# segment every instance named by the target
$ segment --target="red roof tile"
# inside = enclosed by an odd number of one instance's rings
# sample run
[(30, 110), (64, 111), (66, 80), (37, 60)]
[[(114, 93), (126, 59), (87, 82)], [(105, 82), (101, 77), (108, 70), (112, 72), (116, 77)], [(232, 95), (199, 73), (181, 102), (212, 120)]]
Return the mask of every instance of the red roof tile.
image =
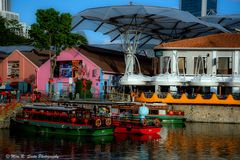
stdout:
[(219, 33), (221, 34), (217, 34), (206, 36), (188, 39), (176, 41), (174, 42), (164, 43), (159, 45), (154, 48), (156, 49), (181, 48), (222, 48), (240, 48), (240, 34), (236, 33), (235, 34), (227, 33)]

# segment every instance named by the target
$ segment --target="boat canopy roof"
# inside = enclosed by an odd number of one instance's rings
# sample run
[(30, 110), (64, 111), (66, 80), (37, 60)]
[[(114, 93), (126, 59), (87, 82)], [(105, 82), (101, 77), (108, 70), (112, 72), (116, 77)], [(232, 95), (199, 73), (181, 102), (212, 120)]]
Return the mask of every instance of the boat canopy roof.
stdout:
[(68, 108), (61, 106), (24, 106), (23, 109), (34, 109), (41, 110), (56, 111), (68, 111), (66, 112), (70, 111), (74, 111), (77, 109), (75, 108)]

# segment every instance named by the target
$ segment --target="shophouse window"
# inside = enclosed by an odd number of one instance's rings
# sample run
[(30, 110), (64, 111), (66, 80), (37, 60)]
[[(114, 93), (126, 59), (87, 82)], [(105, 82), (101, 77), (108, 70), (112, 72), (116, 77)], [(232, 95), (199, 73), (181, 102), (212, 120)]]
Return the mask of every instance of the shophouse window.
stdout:
[(68, 78), (72, 77), (72, 61), (58, 61), (56, 65), (54, 73), (54, 77), (57, 77)]
[(8, 70), (7, 74), (8, 72), (7, 76), (11, 78), (19, 78), (19, 61), (8, 61)]
[(217, 66), (217, 74), (231, 74), (232, 72), (232, 57), (218, 57)]
[(186, 57), (179, 57), (178, 60), (179, 73), (182, 74), (184, 74), (185, 73), (186, 75)]
[(170, 57), (164, 57), (163, 60), (163, 73), (166, 73), (167, 71), (168, 68), (168, 72), (171, 73), (171, 61)]
[(194, 74), (201, 74), (205, 73), (206, 75), (207, 71), (207, 62), (206, 64), (207, 60), (207, 57), (201, 57), (203, 58), (198, 57), (194, 57)]

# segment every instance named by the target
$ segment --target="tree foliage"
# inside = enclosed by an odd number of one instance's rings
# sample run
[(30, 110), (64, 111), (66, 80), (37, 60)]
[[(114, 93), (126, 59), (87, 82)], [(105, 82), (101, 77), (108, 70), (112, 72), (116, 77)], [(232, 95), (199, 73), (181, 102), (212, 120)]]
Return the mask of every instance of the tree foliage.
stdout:
[(86, 38), (82, 36), (77, 34), (71, 33), (71, 20), (72, 22), (71, 15), (68, 13), (63, 13), (61, 14), (57, 11), (52, 8), (49, 9), (43, 10), (42, 9), (38, 10), (37, 9), (36, 18), (37, 16), (36, 22), (31, 27), (30, 33), (30, 37), (34, 39), (34, 44), (36, 48), (42, 49), (53, 50), (57, 55), (65, 48), (74, 46), (75, 45), (84, 44), (88, 43)]
[(31, 44), (31, 40), (26, 38), (22, 36), (17, 35), (17, 34), (15, 33), (20, 31), (22, 26), (21, 26), (17, 20), (8, 20), (0, 16), (0, 46), (14, 45), (25, 44)]

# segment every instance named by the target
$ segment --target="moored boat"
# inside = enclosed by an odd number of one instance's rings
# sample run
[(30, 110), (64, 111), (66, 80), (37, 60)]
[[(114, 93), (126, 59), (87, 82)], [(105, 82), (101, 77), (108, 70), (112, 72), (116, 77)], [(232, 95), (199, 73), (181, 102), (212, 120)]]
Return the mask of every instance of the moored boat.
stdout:
[(144, 135), (151, 134), (155, 134), (159, 132), (160, 132), (160, 128), (158, 127), (150, 126), (146, 126), (142, 127), (144, 126), (126, 125), (128, 126), (117, 126), (114, 131), (116, 133), (134, 134)]
[[(162, 125), (163, 124), (184, 124), (186, 120), (186, 119), (184, 116), (184, 112), (179, 110), (173, 110), (168, 108), (167, 104), (161, 103), (146, 103), (145, 105), (149, 110), (149, 114), (145, 115), (146, 119), (151, 120), (159, 119)], [(130, 114), (134, 120), (139, 118), (138, 110), (140, 106), (140, 104), (136, 104), (138, 103), (131, 105), (116, 105), (112, 106), (111, 110), (112, 114), (113, 117), (117, 116), (128, 117)]]
[(131, 116), (127, 117), (119, 117), (119, 119), (114, 119), (114, 124), (116, 127), (114, 131), (116, 133), (135, 134), (144, 135), (151, 134), (155, 134), (159, 132), (160, 132), (161, 128), (160, 121), (157, 119), (153, 121), (147, 121), (149, 120), (145, 119), (145, 115), (147, 115), (149, 111), (147, 107), (143, 106), (142, 105), (139, 109), (139, 115), (140, 115), (139, 119), (131, 118)]
[(19, 129), (32, 132), (52, 133), (57, 134), (69, 135), (90, 136), (95, 136), (112, 135), (114, 131), (114, 127), (111, 122), (111, 118), (102, 116), (98, 116), (91, 112), (91, 110), (82, 108), (68, 108), (64, 107), (42, 106), (26, 106), (22, 108), (22, 109), (11, 122), (11, 128)]

